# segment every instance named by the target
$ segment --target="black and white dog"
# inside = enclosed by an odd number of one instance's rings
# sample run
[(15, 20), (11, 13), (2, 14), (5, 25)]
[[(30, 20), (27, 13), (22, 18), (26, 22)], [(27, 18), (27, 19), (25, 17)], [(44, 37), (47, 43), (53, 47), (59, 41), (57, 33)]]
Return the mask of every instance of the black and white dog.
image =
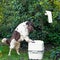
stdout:
[(28, 34), (29, 36), (29, 32), (32, 32), (34, 30), (33, 25), (33, 23), (29, 21), (26, 21), (22, 23), (17, 26), (12, 35), (10, 39), (4, 38), (2, 39), (2, 43), (7, 43), (8, 44), (10, 48), (8, 56), (9, 55), (10, 57), (11, 53), (11, 50), (15, 48), (17, 52), (18, 55), (20, 55), (19, 50), (20, 46), (20, 42), (24, 40), (28, 42), (32, 42), (33, 41), (29, 38)]

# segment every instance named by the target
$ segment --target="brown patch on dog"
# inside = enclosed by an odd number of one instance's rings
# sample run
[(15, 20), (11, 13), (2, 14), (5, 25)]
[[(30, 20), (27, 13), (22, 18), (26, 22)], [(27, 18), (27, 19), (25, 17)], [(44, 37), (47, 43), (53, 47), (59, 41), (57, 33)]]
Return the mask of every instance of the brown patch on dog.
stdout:
[(6, 42), (9, 46), (11, 41), (11, 40), (7, 39)]
[(13, 39), (15, 39), (17, 41), (18, 41), (20, 37), (20, 33), (16, 31), (14, 31), (10, 39), (7, 39), (6, 42), (9, 46), (11, 41)]
[(12, 35), (11, 40), (14, 39), (15, 39), (17, 42), (20, 37), (20, 33), (16, 31), (14, 31)]

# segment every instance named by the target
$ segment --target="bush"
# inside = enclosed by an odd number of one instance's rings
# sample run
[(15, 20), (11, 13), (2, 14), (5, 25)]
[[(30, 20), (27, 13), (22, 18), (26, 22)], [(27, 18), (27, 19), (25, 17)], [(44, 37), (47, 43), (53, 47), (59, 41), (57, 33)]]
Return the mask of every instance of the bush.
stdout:
[[(60, 36), (59, 38), (60, 34), (59, 31), (60, 33), (60, 19), (59, 21), (60, 14), (59, 16), (60, 11), (58, 7), (59, 5), (60, 4), (57, 5), (57, 1), (55, 2), (56, 1), (52, 1), (44, 0), (45, 1), (39, 0), (11, 0), (7, 1), (9, 0), (2, 1), (4, 0), (1, 1), (2, 7), (0, 7), (4, 10), (1, 11), (3, 15), (3, 19), (1, 19), (2, 23), (0, 25), (1, 26), (0, 29), (1, 34), (2, 32), (1, 37), (9, 37), (7, 38), (11, 37), (11, 35), (17, 25), (24, 21), (29, 20), (33, 21), (36, 28), (35, 28), (34, 32), (30, 34), (30, 37), (33, 39), (37, 39), (42, 40), (40, 39), (44, 40), (45, 43), (51, 43), (55, 45), (59, 45), (60, 43), (59, 39), (60, 41)], [(48, 10), (52, 11), (53, 17), (53, 22), (54, 23), (50, 24), (47, 22), (47, 18), (44, 14), (46, 10)]]

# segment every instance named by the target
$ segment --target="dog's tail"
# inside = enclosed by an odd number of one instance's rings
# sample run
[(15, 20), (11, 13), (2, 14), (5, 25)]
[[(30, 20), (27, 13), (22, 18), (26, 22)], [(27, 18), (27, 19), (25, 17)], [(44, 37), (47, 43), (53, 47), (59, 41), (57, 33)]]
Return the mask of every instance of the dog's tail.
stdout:
[(8, 38), (3, 38), (2, 41), (2, 43), (6, 43), (7, 39)]
[(1, 42), (5, 44), (8, 44), (9, 46), (10, 42), (7, 38), (3, 38)]

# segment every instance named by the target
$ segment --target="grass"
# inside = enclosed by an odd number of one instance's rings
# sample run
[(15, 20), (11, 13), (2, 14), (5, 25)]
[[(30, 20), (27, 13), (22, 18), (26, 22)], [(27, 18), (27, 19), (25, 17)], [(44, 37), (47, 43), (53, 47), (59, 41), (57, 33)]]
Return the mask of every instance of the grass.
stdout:
[[(1, 57), (0, 55), (0, 60), (20, 60), (25, 59), (23, 60), (28, 60), (28, 55), (27, 51), (22, 51), (21, 49), (20, 54), (21, 55), (17, 55), (17, 54), (15, 50), (12, 50), (12, 55), (10, 56), (8, 56), (9, 49), (8, 46), (2, 46), (2, 55)], [(1, 52), (0, 54), (1, 55)]]
[[(9, 56), (8, 57), (9, 47), (4, 45), (3, 47), (2, 45), (2, 51), (1, 49), (2, 52), (2, 57), (0, 52), (0, 60), (28, 60), (28, 51), (26, 50), (20, 50), (20, 56), (18, 56), (15, 50), (12, 50), (12, 54), (13, 55)], [(43, 60), (52, 60), (50, 57), (51, 52), (52, 48), (51, 50), (47, 50), (47, 52), (45, 49)], [(1, 45), (0, 47), (1, 48)]]
[[(27, 60), (28, 60), (28, 54), (26, 50), (21, 51), (23, 50), (21, 50), (20, 52), (20, 56), (18, 56), (15, 50), (12, 50), (12, 54), (9, 58), (8, 54), (9, 50), (8, 46), (3, 46), (2, 49), (2, 57), (1, 55), (0, 60), (24, 60), (22, 59)], [(49, 56), (50, 56), (50, 51), (45, 51), (44, 55), (43, 60), (51, 60)]]

